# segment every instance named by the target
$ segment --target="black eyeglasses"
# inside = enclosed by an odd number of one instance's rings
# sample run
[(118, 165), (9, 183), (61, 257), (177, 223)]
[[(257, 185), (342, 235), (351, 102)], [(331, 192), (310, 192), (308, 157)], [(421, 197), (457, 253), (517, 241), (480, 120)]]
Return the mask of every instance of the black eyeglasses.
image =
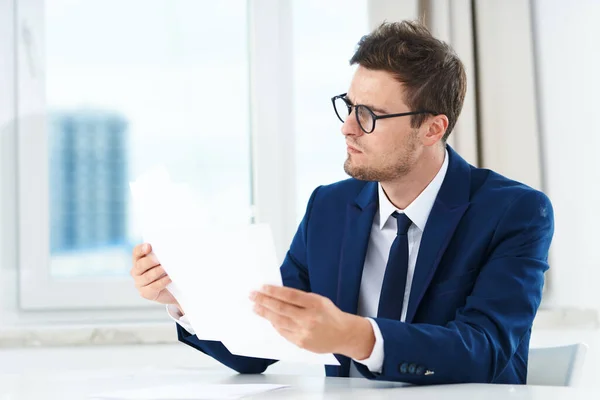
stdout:
[(424, 114), (429, 114), (438, 115), (437, 112), (425, 110), (393, 114), (377, 115), (366, 105), (352, 105), (346, 96), (347, 92), (333, 97), (331, 99), (335, 112), (340, 121), (344, 123), (354, 107), (356, 119), (361, 129), (367, 134), (372, 133), (375, 128), (376, 120), (413, 115)]

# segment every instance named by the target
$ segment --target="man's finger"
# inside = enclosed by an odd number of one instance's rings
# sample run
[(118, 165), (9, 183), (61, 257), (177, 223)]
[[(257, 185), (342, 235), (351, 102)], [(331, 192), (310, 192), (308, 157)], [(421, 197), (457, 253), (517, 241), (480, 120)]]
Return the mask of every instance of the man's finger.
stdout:
[(273, 326), (284, 328), (288, 330), (293, 330), (296, 326), (294, 321), (288, 317), (277, 313), (259, 304), (255, 304), (254, 308), (254, 312), (258, 315), (268, 320)]
[(169, 276), (164, 276), (158, 280), (149, 285), (148, 285), (141, 289), (141, 293), (148, 294), (148, 295), (144, 297), (150, 300), (155, 301), (159, 296), (161, 291), (165, 289), (168, 284), (172, 282)]
[(134, 256), (134, 262), (148, 254), (152, 251), (152, 246), (148, 243), (145, 243), (138, 245), (135, 247), (133, 252)]
[(294, 336), (292, 335), (297, 335), (297, 330), (291, 329), (286, 329), (288, 328), (273, 325), (273, 326), (276, 330), (278, 332), (283, 335), (284, 334), (290, 337)]
[(257, 304), (266, 308), (280, 315), (286, 316), (295, 319), (300, 318), (302, 314), (303, 308), (297, 306), (267, 295), (260, 292), (256, 292), (251, 295), (251, 299)]
[(314, 300), (310, 293), (307, 293), (303, 291), (287, 287), (282, 287), (270, 285), (265, 285), (261, 288), (260, 292), (265, 294), (271, 297), (278, 299), (287, 303), (295, 305), (299, 307), (306, 308), (312, 305)]
[(306, 339), (299, 335), (297, 331), (293, 331), (282, 328), (274, 327), (280, 335), (293, 344), (303, 349), (308, 349), (307, 343)]
[(137, 279), (136, 286), (141, 288), (153, 283), (158, 280), (167, 275), (165, 270), (159, 265), (152, 268), (147, 271)]
[(295, 345), (297, 340), (296, 337), (297, 336), (295, 331), (287, 329), (273, 325), (273, 326), (278, 333), (287, 340)]
[(161, 264), (160, 262), (154, 253), (150, 253), (150, 254), (138, 260), (136, 263), (133, 271), (134, 275), (143, 275), (147, 271)]

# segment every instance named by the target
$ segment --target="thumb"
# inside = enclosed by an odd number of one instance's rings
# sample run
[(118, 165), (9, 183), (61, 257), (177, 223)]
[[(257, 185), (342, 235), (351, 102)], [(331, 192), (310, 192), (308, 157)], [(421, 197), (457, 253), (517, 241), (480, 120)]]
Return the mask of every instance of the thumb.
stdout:
[(152, 247), (148, 242), (138, 246), (136, 257), (140, 258), (152, 252)]

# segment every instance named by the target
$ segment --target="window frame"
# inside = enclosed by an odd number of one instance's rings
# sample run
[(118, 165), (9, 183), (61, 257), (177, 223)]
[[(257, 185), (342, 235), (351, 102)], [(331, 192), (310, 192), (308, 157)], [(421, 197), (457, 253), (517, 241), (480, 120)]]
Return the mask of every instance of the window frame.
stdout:
[[(69, 310), (143, 309), (152, 312), (157, 306), (140, 298), (129, 277), (87, 277), (65, 280), (53, 280), (50, 275), (49, 186), (47, 173), (48, 159), (44, 93), (44, 0), (15, 0), (15, 36), (14, 45), (16, 85), (17, 156), (17, 171), (19, 304), (21, 309), (27, 311)], [(285, 100), (292, 98), (292, 59), (291, 0), (248, 1), (248, 25), (250, 100), (250, 140), (251, 198), (254, 221), (271, 223), (279, 260), (282, 260), (295, 230), (295, 200), (294, 147), (294, 134), (280, 135), (293, 120), (293, 103)]]

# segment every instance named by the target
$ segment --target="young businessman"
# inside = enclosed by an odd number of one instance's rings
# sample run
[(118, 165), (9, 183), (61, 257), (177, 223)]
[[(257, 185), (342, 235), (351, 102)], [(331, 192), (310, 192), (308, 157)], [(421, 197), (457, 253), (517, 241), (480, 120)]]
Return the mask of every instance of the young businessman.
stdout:
[[(305, 214), (281, 267), (284, 288), (268, 286), (250, 295), (255, 303), (255, 312), (270, 321), (282, 336), (301, 347), (316, 352), (335, 353), (342, 366), (326, 366), (327, 376), (355, 376), (420, 384), (471, 382), (525, 384), (531, 326), (541, 299), (548, 252), (553, 232), (553, 212), (549, 199), (540, 192), (488, 170), (472, 167), (445, 143), (461, 111), (466, 85), (464, 66), (449, 46), (431, 36), (425, 27), (415, 22), (385, 23), (361, 40), (350, 64), (358, 65), (348, 91), (331, 99), (346, 140), (348, 157), (343, 168), (353, 178), (314, 190)], [(142, 296), (167, 305), (178, 322), (179, 339), (241, 373), (262, 373), (273, 361), (232, 355), (220, 342), (198, 340), (173, 298), (165, 288), (170, 281), (148, 243), (135, 248), (132, 275)]]

